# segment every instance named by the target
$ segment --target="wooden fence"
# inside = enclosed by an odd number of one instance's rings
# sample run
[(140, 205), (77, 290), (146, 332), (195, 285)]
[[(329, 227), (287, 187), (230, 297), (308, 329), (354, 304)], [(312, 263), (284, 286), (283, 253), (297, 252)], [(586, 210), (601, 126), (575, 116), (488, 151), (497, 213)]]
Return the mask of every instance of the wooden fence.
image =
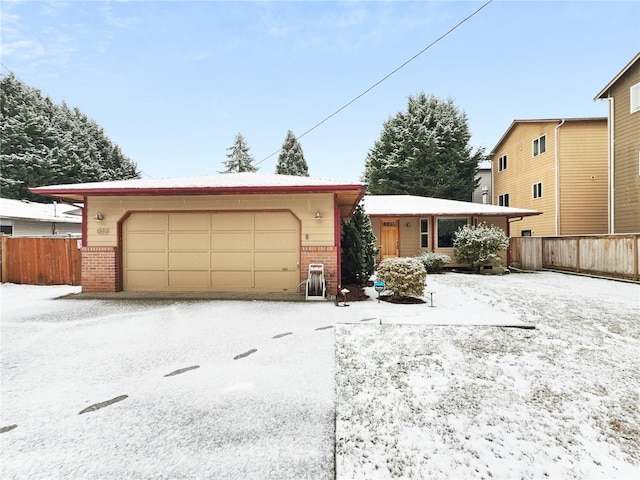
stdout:
[(2, 236), (1, 245), (1, 282), (22, 284), (41, 285), (81, 285), (81, 251), (78, 238), (23, 237)]
[(640, 261), (639, 257), (640, 243), (640, 234), (616, 234), (608, 235), (550, 237), (514, 237), (510, 239), (509, 253), (511, 266), (528, 270), (537, 270), (546, 269), (566, 271), (607, 277), (628, 279), (636, 282), (640, 280)]

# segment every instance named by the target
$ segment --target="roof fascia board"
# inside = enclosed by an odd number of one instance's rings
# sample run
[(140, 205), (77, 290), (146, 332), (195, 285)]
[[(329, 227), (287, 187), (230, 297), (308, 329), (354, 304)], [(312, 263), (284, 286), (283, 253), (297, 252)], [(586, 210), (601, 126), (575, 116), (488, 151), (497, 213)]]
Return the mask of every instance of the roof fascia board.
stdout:
[(609, 96), (604, 94), (631, 68), (632, 68), (635, 63), (640, 59), (640, 51), (604, 88), (595, 96), (593, 100), (604, 99)]

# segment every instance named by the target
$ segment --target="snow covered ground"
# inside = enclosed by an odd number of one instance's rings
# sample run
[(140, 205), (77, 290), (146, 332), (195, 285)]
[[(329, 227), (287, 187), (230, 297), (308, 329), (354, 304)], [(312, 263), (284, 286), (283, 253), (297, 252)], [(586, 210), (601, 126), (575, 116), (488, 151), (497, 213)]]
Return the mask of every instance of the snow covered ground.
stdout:
[[(4, 479), (158, 479), (162, 478), (269, 479), (334, 479), (334, 312), (340, 311), (332, 303), (306, 303), (210, 301), (163, 301), (137, 302), (50, 299), (76, 289), (72, 287), (45, 287), (1, 285), (2, 306), (2, 377), (0, 427), (18, 426), (0, 434), (0, 477)], [(85, 408), (127, 395), (120, 402), (80, 415)], [(170, 373), (196, 366), (200, 367), (167, 377)], [(254, 353), (234, 359), (255, 349)]]
[[(640, 456), (640, 286), (545, 272), (502, 276), (451, 274), (429, 276), (427, 291), (435, 291), (433, 305), (396, 305), (377, 302), (372, 288), (370, 300), (339, 308), (328, 302), (155, 301), (51, 300), (78, 288), (5, 285), (1, 286), (1, 342), (0, 477), (4, 479), (203, 478), (230, 479), (333, 479), (336, 468), (338, 479), (415, 478), (599, 478), (637, 478)], [(84, 409), (115, 398), (121, 401), (81, 414)], [(536, 324), (536, 329), (506, 328)]]
[[(435, 291), (433, 308), (423, 305), (380, 305), (380, 311), (364, 306), (360, 321), (336, 325), (337, 443), (337, 479), (435, 478), (538, 479), (640, 479), (640, 286), (626, 283), (545, 272), (497, 276), (450, 274), (429, 276), (427, 290)], [(490, 324), (535, 324), (536, 329), (507, 328)]]

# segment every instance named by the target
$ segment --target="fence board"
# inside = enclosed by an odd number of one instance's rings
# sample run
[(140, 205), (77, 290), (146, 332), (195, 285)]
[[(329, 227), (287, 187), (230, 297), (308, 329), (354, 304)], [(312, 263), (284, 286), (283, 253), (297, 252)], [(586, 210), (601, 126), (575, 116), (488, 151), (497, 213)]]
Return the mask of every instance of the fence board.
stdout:
[(2, 236), (2, 282), (37, 285), (81, 285), (81, 251), (79, 247), (77, 238), (18, 237)]
[(615, 234), (610, 235), (575, 236), (559, 237), (515, 237), (510, 239), (511, 264), (516, 267), (530, 270), (555, 269), (615, 278), (622, 278), (640, 281), (640, 263), (638, 251), (640, 250), (640, 234)]

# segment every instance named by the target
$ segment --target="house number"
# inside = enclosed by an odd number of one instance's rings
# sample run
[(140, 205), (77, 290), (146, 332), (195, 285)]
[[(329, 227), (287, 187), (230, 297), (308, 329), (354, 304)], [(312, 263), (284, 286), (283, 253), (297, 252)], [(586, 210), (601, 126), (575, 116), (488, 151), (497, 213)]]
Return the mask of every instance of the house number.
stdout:
[(109, 228), (98, 228), (97, 230), (97, 234), (100, 235), (108, 235), (109, 233)]

